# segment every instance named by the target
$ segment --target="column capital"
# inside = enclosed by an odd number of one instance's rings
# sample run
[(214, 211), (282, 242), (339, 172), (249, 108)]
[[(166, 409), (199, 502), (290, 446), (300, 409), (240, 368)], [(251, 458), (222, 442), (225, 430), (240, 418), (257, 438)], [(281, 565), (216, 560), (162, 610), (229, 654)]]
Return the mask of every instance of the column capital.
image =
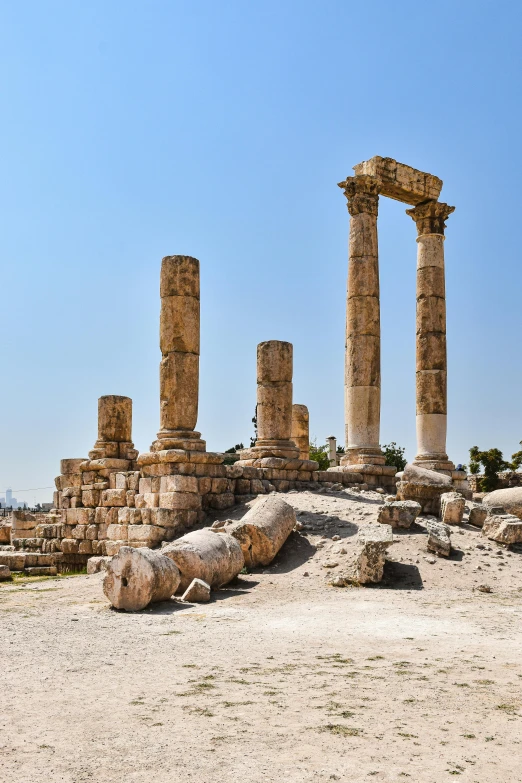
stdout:
[(450, 214), (455, 211), (455, 207), (436, 201), (429, 201), (420, 204), (410, 209), (406, 210), (406, 214), (410, 216), (416, 223), (418, 235), (420, 236), (428, 234), (438, 234), (444, 236), (445, 222)]
[(375, 177), (364, 175), (349, 177), (337, 185), (343, 190), (348, 202), (347, 206), (350, 215), (353, 216), (363, 213), (365, 213), (377, 216), (378, 212), (378, 201), (380, 189), (380, 181)]

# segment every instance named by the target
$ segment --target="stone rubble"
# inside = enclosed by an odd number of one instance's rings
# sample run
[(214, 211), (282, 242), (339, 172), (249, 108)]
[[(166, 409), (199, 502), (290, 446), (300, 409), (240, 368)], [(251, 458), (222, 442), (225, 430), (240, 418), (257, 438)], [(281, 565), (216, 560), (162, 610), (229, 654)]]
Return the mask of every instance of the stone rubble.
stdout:
[(210, 601), (211, 595), (211, 590), (210, 585), (201, 579), (195, 578), (186, 590), (181, 597), (181, 600), (185, 602), (196, 603), (202, 603)]
[(444, 523), (437, 520), (428, 520), (426, 523), (426, 527), (428, 534), (427, 549), (439, 556), (449, 557), (451, 550), (450, 527)]
[(421, 512), (421, 505), (415, 501), (408, 500), (404, 501), (396, 501), (386, 502), (379, 511), (378, 517), (377, 521), (382, 524), (389, 524), (393, 528), (410, 528), (418, 516)]
[(465, 499), (459, 492), (449, 492), (447, 493), (443, 493), (440, 498), (441, 508), (441, 518), (443, 523), (451, 525), (460, 525), (463, 520), (465, 509)]

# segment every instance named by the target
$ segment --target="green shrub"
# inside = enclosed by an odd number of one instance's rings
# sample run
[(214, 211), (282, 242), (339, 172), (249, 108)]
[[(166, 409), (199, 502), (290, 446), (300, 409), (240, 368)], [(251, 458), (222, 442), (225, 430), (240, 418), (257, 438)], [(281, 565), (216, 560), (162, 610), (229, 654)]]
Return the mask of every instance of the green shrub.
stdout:
[(405, 448), (397, 446), (396, 442), (392, 442), (381, 447), (386, 459), (385, 464), (389, 466), (395, 466), (398, 472), (403, 471), (407, 463), (405, 456)]
[(317, 447), (316, 439), (310, 442), (309, 452), (310, 456), (309, 455), (310, 460), (316, 461), (319, 465), (319, 470), (327, 470), (330, 466), (328, 452), (329, 454), (329, 446), (326, 444)]

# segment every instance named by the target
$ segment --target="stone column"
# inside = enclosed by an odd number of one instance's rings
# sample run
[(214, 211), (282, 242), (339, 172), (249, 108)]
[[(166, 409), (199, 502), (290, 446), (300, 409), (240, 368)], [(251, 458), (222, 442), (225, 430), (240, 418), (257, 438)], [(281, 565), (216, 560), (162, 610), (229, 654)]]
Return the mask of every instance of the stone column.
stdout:
[(416, 223), (418, 235), (417, 271), (416, 342), (416, 405), (417, 455), (415, 463), (430, 469), (450, 470), (454, 468), (446, 453), (447, 409), (446, 303), (445, 298), (444, 243), (445, 221), (455, 208), (443, 203), (433, 201), (424, 203), (405, 211)]
[(199, 260), (188, 256), (167, 256), (162, 259), (160, 286), (161, 305), (160, 324), (160, 347), (162, 355), (160, 366), (160, 430), (150, 450), (178, 449), (205, 450), (205, 443), (195, 429), (198, 413), (200, 335), (200, 283)]
[(309, 451), (309, 414), (307, 406), (298, 404), (292, 404), (292, 416), (291, 439), (295, 444), (299, 450), (299, 459), (306, 460), (310, 460)]
[(112, 395), (106, 395), (98, 398), (98, 438), (94, 445), (94, 449), (89, 454), (90, 459), (106, 458), (135, 459), (137, 455), (132, 440), (132, 399), (126, 396)]
[(291, 439), (292, 429), (292, 403), (293, 347), (291, 343), (273, 340), (261, 343), (257, 347), (257, 430), (258, 436), (254, 447), (241, 452), (241, 459), (273, 457), (292, 459), (297, 459), (299, 454), (298, 448)]
[(330, 436), (327, 438), (329, 453), (328, 452), (329, 464), (330, 467), (337, 467), (338, 463), (337, 452), (336, 440), (335, 436)]
[(380, 311), (377, 226), (379, 180), (370, 176), (354, 176), (339, 184), (347, 197), (350, 217), (349, 260), (347, 298), (345, 370), (345, 420), (346, 452), (340, 464), (369, 464), (382, 465), (386, 460), (379, 447), (380, 425)]

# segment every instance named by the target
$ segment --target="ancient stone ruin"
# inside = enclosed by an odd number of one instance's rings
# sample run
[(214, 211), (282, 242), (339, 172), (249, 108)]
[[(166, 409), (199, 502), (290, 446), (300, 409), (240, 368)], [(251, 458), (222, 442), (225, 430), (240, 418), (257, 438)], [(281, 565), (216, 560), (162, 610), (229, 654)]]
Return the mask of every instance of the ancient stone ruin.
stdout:
[[(350, 228), (346, 331), (346, 366), (345, 395), (346, 451), (337, 467), (334, 437), (329, 470), (323, 471), (309, 456), (309, 415), (307, 406), (293, 403), (293, 345), (274, 339), (257, 345), (257, 442), (250, 448), (242, 450), (235, 465), (225, 464), (225, 454), (207, 451), (206, 443), (196, 429), (198, 414), (200, 334), (200, 261), (189, 256), (167, 256), (162, 260), (160, 279), (160, 426), (148, 452), (138, 454), (132, 441), (132, 400), (126, 396), (107, 395), (98, 400), (98, 437), (87, 457), (63, 459), (56, 483), (53, 512), (40, 518), (21, 512), (14, 514), (8, 539), (14, 551), (0, 553), (0, 565), (64, 572), (84, 568), (91, 557), (115, 556), (123, 548), (157, 547), (164, 542), (182, 541), (185, 531), (250, 496), (334, 487), (376, 488), (393, 492), (371, 545), (379, 553), (377, 573), (382, 573), (383, 552), (391, 542), (392, 527), (410, 527), (420, 510), (437, 514), (445, 492), (462, 493), (445, 498), (442, 515), (449, 522), (462, 518), (463, 496), (470, 497), (465, 473), (456, 470), (446, 454), (446, 331), (444, 265), (444, 223), (454, 208), (438, 201), (443, 181), (387, 158), (376, 157), (354, 167), (355, 175), (340, 183), (348, 201)], [(380, 316), (377, 223), (378, 201), (381, 194), (414, 206), (406, 211), (417, 225), (417, 457), (404, 473), (396, 475), (396, 467), (387, 465), (380, 447)], [(243, 538), (253, 534), (245, 521), (220, 531), (223, 535), (241, 529)], [(151, 596), (155, 594), (153, 561), (138, 561), (149, 575)], [(270, 554), (273, 558), (295, 522), (282, 533)], [(127, 554), (120, 564), (135, 563)], [(365, 558), (371, 537), (367, 534)], [(255, 559), (252, 551), (244, 560)], [(5, 529), (1, 540), (7, 544)]]

